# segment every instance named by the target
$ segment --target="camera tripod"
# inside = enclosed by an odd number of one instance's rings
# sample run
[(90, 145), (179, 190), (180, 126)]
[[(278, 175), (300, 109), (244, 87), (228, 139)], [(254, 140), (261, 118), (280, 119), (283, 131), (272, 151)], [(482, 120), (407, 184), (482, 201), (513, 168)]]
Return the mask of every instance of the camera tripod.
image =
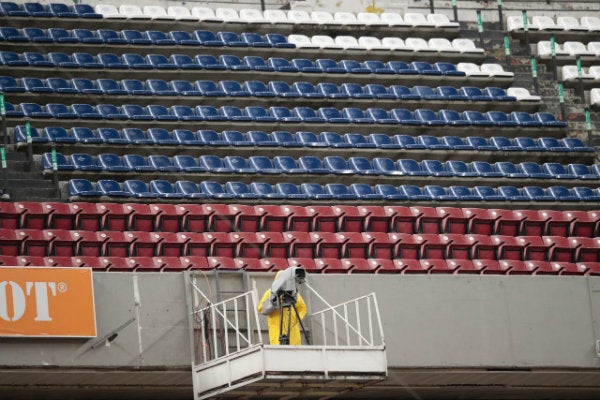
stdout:
[[(307, 344), (311, 345), (310, 344), (310, 340), (306, 331), (304, 327), (296, 306), (296, 299), (292, 296), (288, 295), (284, 293), (285, 294), (280, 295), (280, 305), (279, 344), (282, 345), (290, 345), (291, 315), (292, 308), (295, 314)], [(287, 310), (287, 332), (284, 332), (284, 317), (286, 308)]]

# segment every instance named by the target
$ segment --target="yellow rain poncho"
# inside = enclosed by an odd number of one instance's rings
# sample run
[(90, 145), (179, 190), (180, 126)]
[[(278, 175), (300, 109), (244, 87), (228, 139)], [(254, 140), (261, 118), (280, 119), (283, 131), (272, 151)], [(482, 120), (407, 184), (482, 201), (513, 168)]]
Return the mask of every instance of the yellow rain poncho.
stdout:
[[(289, 345), (301, 345), (302, 343), (300, 325), (297, 316), (293, 309), (285, 307), (282, 314), (280, 309), (278, 309), (272, 312), (267, 316), (270, 344), (275, 345), (279, 345), (280, 325), (280, 319), (283, 315), (283, 323), (282, 332), (285, 333), (289, 332)], [(297, 300), (295, 305), (301, 320), (304, 318), (307, 312), (307, 307), (302, 297), (298, 292), (297, 296)], [(270, 301), (271, 291), (269, 288), (263, 295), (257, 307), (258, 311), (262, 312), (263, 305), (266, 301)], [(291, 312), (291, 325), (288, 331), (288, 325), (287, 327), (290, 310)], [(275, 278), (277, 280), (277, 274)]]

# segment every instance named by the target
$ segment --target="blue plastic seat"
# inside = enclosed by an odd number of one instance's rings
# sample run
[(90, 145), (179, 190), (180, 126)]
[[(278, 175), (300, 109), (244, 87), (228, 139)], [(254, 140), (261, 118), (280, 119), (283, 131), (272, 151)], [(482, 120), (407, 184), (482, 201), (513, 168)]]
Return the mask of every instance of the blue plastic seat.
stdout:
[(151, 41), (153, 45), (162, 45), (171, 46), (176, 45), (176, 44), (175, 40), (171, 39), (167, 34), (161, 31), (151, 30), (150, 31), (146, 31), (145, 34), (146, 38), (150, 40)]
[(212, 155), (201, 155), (198, 160), (198, 165), (206, 169), (206, 171), (217, 173), (231, 173), (235, 171), (228, 167), (220, 157)]
[(265, 156), (251, 156), (248, 160), (249, 166), (255, 169), (258, 173), (265, 174), (280, 174), (284, 172), (275, 165), (271, 159)]
[(230, 181), (225, 183), (225, 192), (231, 194), (234, 198), (241, 199), (255, 199), (260, 197), (256, 194), (251, 192), (251, 191), (247, 184), (242, 182), (232, 182)]
[(21, 103), (20, 107), (22, 112), (25, 117), (38, 118), (51, 118), (52, 116), (48, 111), (46, 106), (42, 106), (36, 103)]
[(49, 10), (55, 17), (62, 18), (79, 18), (78, 14), (69, 6), (65, 4), (61, 3), (51, 3), (47, 5)]
[(269, 114), (273, 116), (277, 121), (282, 122), (301, 122), (301, 119), (298, 117), (293, 115), (291, 110), (286, 107), (280, 106), (273, 106), (268, 109)]
[(317, 157), (313, 156), (301, 156), (298, 160), (299, 167), (305, 169), (308, 173), (313, 174), (327, 174), (331, 173), (330, 169), (324, 165), (322, 160)]
[(349, 192), (358, 199), (363, 200), (382, 200), (386, 197), (381, 193), (376, 193), (373, 188), (369, 185), (364, 183), (353, 183), (349, 185)]
[(380, 61), (374, 60), (368, 60), (370, 61), (365, 61), (362, 63), (371, 73), (378, 74), (395, 74), (396, 72), (391, 68), (387, 65)]
[(220, 114), (224, 116), (227, 120), (232, 121), (252, 121), (252, 119), (244, 113), (244, 111), (238, 107), (234, 106), (222, 106), (218, 109), (220, 110)]
[(85, 179), (70, 179), (68, 185), (69, 196), (74, 197), (98, 197), (102, 195), (100, 191), (95, 189), (93, 185), (89, 180)]
[(371, 107), (366, 110), (366, 115), (374, 120), (377, 124), (397, 124), (400, 122), (396, 118), (385, 110), (380, 108), (375, 108)]
[(302, 122), (309, 123), (321, 123), (325, 122), (325, 119), (317, 115), (314, 109), (307, 107), (302, 106), (300, 107), (296, 107), (292, 110), (292, 114), (297, 117), (301, 119)]
[(373, 98), (380, 99), (397, 99), (396, 95), (389, 92), (385, 86), (380, 84), (366, 84), (363, 90), (367, 93), (373, 95)]
[(512, 142), (509, 138), (500, 136), (494, 136), (490, 138), (489, 139), (490, 143), (502, 151), (522, 151), (522, 150), (519, 146)]
[(505, 127), (515, 127), (519, 125), (514, 121), (510, 120), (509, 116), (505, 113), (501, 111), (488, 111), (486, 114), (489, 120), (491, 120), (496, 126)]
[(221, 184), (217, 182), (213, 181), (204, 181), (200, 183), (200, 188), (202, 192), (209, 198), (228, 199), (232, 199), (235, 197), (231, 194), (226, 192)]
[(397, 169), (406, 175), (411, 176), (427, 176), (430, 174), (426, 171), (422, 171), (420, 164), (416, 161), (411, 159), (400, 159), (396, 161)]
[(273, 97), (276, 95), (273, 91), (268, 88), (266, 84), (260, 81), (245, 81), (241, 87), (252, 96), (257, 97)]
[(240, 36), (241, 41), (250, 47), (263, 48), (270, 48), (274, 46), (262, 36), (260, 34), (252, 32), (242, 32)]
[(79, 18), (98, 19), (103, 18), (103, 15), (95, 12), (94, 8), (91, 5), (87, 4), (73, 4), (72, 7), (73, 7), (73, 11), (77, 14)]
[(153, 144), (158, 145), (176, 145), (179, 143), (171, 137), (170, 133), (166, 129), (160, 128), (150, 128), (147, 132), (148, 138), (151, 140)]
[(422, 188), (424, 194), (428, 196), (432, 199), (436, 201), (454, 201), (458, 200), (458, 197), (450, 193), (449, 193), (447, 189), (441, 186), (437, 185), (427, 185)]
[(318, 200), (331, 200), (335, 199), (335, 196), (329, 193), (325, 193), (324, 187), (317, 183), (301, 183), (300, 188), (301, 192), (308, 196), (308, 198)]
[(71, 127), (71, 135), (75, 138), (76, 142), (81, 143), (95, 144), (99, 144), (103, 142), (101, 138), (98, 137), (91, 129), (84, 127)]
[(406, 200), (407, 196), (399, 192), (397, 187), (390, 184), (376, 184), (374, 187), (374, 193), (377, 195), (381, 195), (384, 199), (389, 200)]
[(249, 186), (251, 193), (252, 193), (263, 199), (284, 199), (285, 197), (283, 194), (277, 193), (271, 184), (264, 182), (252, 182)]
[(394, 95), (397, 99), (404, 100), (421, 100), (421, 96), (418, 94), (412, 92), (408, 87), (401, 85), (394, 85), (390, 86), (390, 93)]
[(557, 120), (555, 116), (552, 114), (548, 112), (538, 112), (534, 113), (534, 115), (535, 120), (540, 122), (543, 126), (548, 127), (567, 127), (567, 123), (566, 122)]
[(225, 96), (225, 92), (221, 89), (218, 86), (215, 82), (206, 80), (200, 80), (194, 82), (194, 88), (201, 93), (202, 96), (216, 97), (221, 96)]
[(295, 134), (297, 141), (305, 147), (327, 147), (327, 144), (321, 141), (319, 137), (312, 132), (304, 131), (300, 131)]
[(577, 163), (572, 163), (567, 165), (567, 173), (577, 175), (578, 179), (587, 180), (593, 180), (600, 179), (600, 175), (594, 170), (588, 166), (583, 164)]
[(348, 72), (344, 67), (339, 65), (335, 60), (331, 59), (317, 59), (315, 62), (315, 66), (321, 70), (321, 72), (328, 73), (344, 74)]
[(316, 84), (316, 89), (318, 93), (321, 93), (324, 97), (332, 99), (345, 99), (349, 98), (349, 95), (341, 92), (339, 86), (333, 83), (321, 83)]
[(195, 30), (193, 33), (193, 38), (200, 42), (201, 45), (206, 46), (225, 46), (225, 43), (215, 35), (212, 31), (202, 30)]
[(569, 149), (565, 146), (563, 141), (560, 141), (554, 138), (545, 137), (541, 138), (538, 138), (537, 142), (540, 147), (545, 151), (558, 152), (569, 152)]
[(50, 18), (54, 17), (53, 13), (48, 10), (44, 5), (37, 2), (27, 2), (23, 4), (23, 9), (29, 16), (33, 17)]
[(507, 95), (506, 91), (504, 89), (497, 87), (487, 87), (483, 90), (483, 94), (492, 98), (493, 101), (517, 101), (517, 97)]
[(391, 137), (386, 134), (379, 133), (369, 134), (368, 139), (369, 143), (373, 143), (376, 148), (385, 149), (399, 149), (403, 148), (402, 145), (393, 142)]
[(98, 36), (97, 32), (87, 29), (80, 28), (72, 29), (73, 35), (80, 43), (87, 44), (100, 44), (104, 43), (103, 39)]
[(195, 110), (197, 115), (201, 116), (204, 120), (209, 121), (226, 121), (228, 118), (221, 114), (218, 109), (212, 106), (200, 105), (201, 106), (196, 106)]
[(53, 118), (64, 119), (72, 119), (77, 118), (77, 115), (67, 106), (61, 103), (50, 103), (45, 106)]
[(499, 150), (497, 147), (489, 143), (487, 138), (475, 136), (470, 136), (466, 138), (467, 145), (468, 144), (472, 146), (477, 150), (482, 151), (495, 151)]
[(455, 196), (458, 200), (463, 201), (481, 201), (480, 196), (474, 194), (470, 188), (464, 186), (456, 185), (448, 187), (448, 194)]
[(172, 114), (169, 109), (162, 105), (149, 105), (145, 107), (147, 112), (154, 120), (161, 121), (177, 121), (178, 117)]
[(130, 180), (126, 180), (123, 184), (123, 190), (131, 194), (132, 197), (141, 198), (157, 198), (161, 196), (156, 193), (151, 192), (146, 182), (135, 179)]
[(567, 170), (563, 164), (551, 162), (549, 163), (544, 163), (542, 166), (542, 171), (547, 174), (551, 175), (552, 178), (559, 179), (578, 179), (578, 176), (567, 171)]
[(180, 96), (201, 96), (202, 94), (200, 91), (195, 89), (192, 83), (186, 80), (174, 80), (169, 82), (169, 87), (174, 91)]
[(298, 71), (305, 73), (320, 73), (322, 72), (320, 68), (316, 66), (315, 65), (311, 60), (307, 59), (292, 59), (291, 64), (298, 69)]
[(407, 109), (402, 109), (396, 108), (391, 110), (391, 114), (399, 124), (406, 125), (422, 125), (422, 121), (416, 118), (411, 111)]
[(225, 92), (225, 94), (229, 96), (242, 97), (246, 97), (250, 96), (250, 93), (244, 89), (242, 87), (239, 82), (231, 80), (223, 80), (219, 82), (218, 87)]
[(96, 57), (88, 53), (77, 52), (72, 54), (73, 60), (79, 67), (84, 68), (88, 68), (101, 69), (105, 67), (98, 61)]
[(453, 176), (453, 173), (445, 169), (445, 164), (438, 160), (424, 160), (420, 162), (421, 170), (425, 171), (428, 175), (432, 176), (441, 177), (449, 177)]
[(448, 62), (437, 62), (433, 64), (434, 69), (441, 71), (443, 75), (448, 76), (466, 76), (466, 72), (457, 70), (456, 65)]
[(110, 104), (100, 104), (96, 106), (98, 112), (104, 119), (115, 120), (125, 120), (129, 117), (118, 107), (114, 105)]
[(281, 81), (270, 81), (268, 84), (268, 88), (273, 92), (274, 92), (276, 96), (280, 97), (289, 98), (296, 98), (302, 95), (294, 88), (290, 87), (288, 83)]
[(422, 125), (433, 126), (438, 126), (447, 125), (443, 119), (439, 118), (437, 114), (433, 110), (427, 109), (416, 109), (414, 112), (415, 118), (421, 121)]
[(214, 56), (210, 55), (196, 55), (194, 59), (196, 63), (204, 69), (211, 70), (226, 70), (227, 68), (221, 61), (217, 60)]
[(392, 138), (392, 142), (400, 146), (404, 149), (414, 150), (418, 150), (427, 149), (426, 145), (417, 141), (413, 136), (402, 134), (398, 134), (400, 135), (396, 135)]
[[(8, 66), (28, 66), (30, 65), (35, 66), (35, 63), (30, 63), (30, 61), (15, 52), (9, 51), (0, 51), (0, 64)], [(49, 66), (53, 66), (53, 63), (51, 63), (44, 58), (44, 60)]]
[(97, 32), (98, 37), (106, 44), (126, 44), (129, 42), (122, 36), (121, 32), (109, 29), (98, 29)]
[(413, 67), (405, 62), (395, 60), (397, 61), (389, 61), (387, 62), (387, 66), (393, 70), (396, 74), (405, 75), (418, 75), (421, 73)]
[(417, 137), (416, 142), (417, 144), (421, 144), (423, 145), (427, 148), (431, 150), (450, 150), (450, 147), (444, 144), (440, 143), (440, 141), (437, 137), (430, 135), (421, 135)]
[(296, 48), (295, 44), (291, 43), (288, 42), (286, 37), (284, 35), (276, 33), (269, 33), (265, 34), (265, 36), (266, 40), (273, 46), (271, 47), (282, 48)]
[(470, 164), (472, 170), (478, 173), (482, 177), (502, 177), (505, 175), (502, 173), (497, 171), (490, 163), (483, 161), (472, 161)]
[(123, 138), (127, 140), (131, 144), (136, 144), (141, 145), (152, 144), (152, 141), (149, 139), (144, 131), (138, 128), (123, 128), (122, 131)]
[(341, 67), (345, 69), (347, 73), (356, 74), (368, 74), (372, 73), (370, 69), (366, 67), (359, 62), (355, 60), (341, 60), (339, 64)]
[[(90, 172), (97, 171), (102, 171), (106, 169), (102, 165), (98, 165), (94, 159), (93, 155), (82, 153), (75, 153), (71, 155), (71, 164), (70, 162), (71, 167), (67, 167), (67, 169), (76, 169), (80, 171), (86, 171)], [(44, 159), (44, 164), (46, 161)]]
[(445, 162), (445, 169), (450, 172), (455, 176), (460, 177), (477, 177), (481, 176), (475, 171), (472, 171), (466, 163), (462, 161), (458, 160), (449, 160)]
[(342, 200), (353, 200), (357, 199), (357, 195), (352, 192), (349, 189), (346, 185), (339, 183), (328, 183), (324, 185), (324, 193), (333, 195), (335, 199)]
[(206, 172), (205, 168), (199, 166), (196, 160), (193, 156), (187, 155), (175, 155), (173, 158), (173, 165), (179, 169), (180, 171), (193, 173), (202, 172)]
[(282, 171), (282, 173), (289, 174), (296, 174), (301, 173), (299, 174), (308, 173), (305, 169), (300, 167), (295, 159), (289, 156), (275, 156), (273, 160), (274, 166)]
[(99, 62), (106, 68), (111, 69), (129, 69), (129, 66), (123, 62), (122, 58), (117, 55), (113, 53), (99, 53), (97, 57)]
[(97, 131), (98, 136), (102, 141), (103, 143), (112, 144), (130, 144), (128, 140), (123, 137), (121, 132), (113, 128), (98, 128)]
[(262, 122), (275, 122), (278, 120), (274, 116), (270, 114), (268, 110), (263, 107), (259, 106), (247, 106), (243, 109), (245, 110), (245, 114), (249, 116), (253, 121)]
[(343, 157), (337, 156), (327, 156), (323, 158), (323, 166), (328, 169), (331, 173), (339, 175), (351, 175), (355, 173), (350, 167), (347, 162)]
[(547, 194), (551, 196), (557, 201), (573, 202), (577, 202), (581, 200), (578, 196), (571, 192), (568, 188), (561, 186), (551, 186), (546, 189)]
[(505, 177), (510, 178), (527, 178), (528, 174), (526, 173), (513, 163), (508, 161), (500, 161), (495, 163), (495, 169)]
[[(28, 38), (30, 42), (37, 43), (53, 43), (56, 41), (51, 37), (49, 36), (47, 32), (39, 28), (24, 27), (23, 30), (23, 34)], [(1, 34), (1, 29), (0, 32)]]
[(412, 88), (411, 92), (420, 97), (421, 99), (431, 101), (435, 101), (450, 100), (444, 96), (440, 94), (432, 88), (428, 86), (417, 85)]
[(484, 94), (482, 90), (476, 87), (468, 86), (464, 86), (459, 89), (459, 94), (466, 96), (470, 101), (491, 101), (494, 99), (490, 96)]
[(149, 54), (145, 56), (146, 62), (151, 65), (154, 69), (167, 70), (173, 70), (178, 69), (178, 66), (170, 61), (167, 57), (161, 54)]
[(276, 193), (283, 195), (287, 199), (307, 199), (310, 197), (306, 194), (301, 192), (300, 188), (296, 185), (292, 183), (282, 182), (275, 184), (275, 189)]
[(15, 117), (19, 118), (24, 116), (21, 105), (17, 104), (18, 105), (13, 105), (12, 103), (5, 101), (5, 112), (7, 117)]
[(138, 105), (128, 104), (124, 104), (122, 107), (123, 112), (126, 114), (129, 119), (134, 120), (153, 120), (153, 117), (150, 115), (148, 113), (144, 107)]
[(161, 79), (147, 79), (146, 82), (146, 86), (154, 95), (165, 96), (177, 96), (177, 92), (171, 89), (171, 88), (167, 82)]
[(342, 116), (348, 119), (351, 123), (364, 124), (371, 124), (375, 123), (375, 119), (365, 113), (362, 109), (351, 107), (347, 107), (342, 110)]
[(293, 65), (286, 59), (278, 57), (271, 57), (267, 59), (268, 66), (272, 67), (275, 71), (282, 72), (289, 72), (293, 73), (295, 72), (299, 72), (298, 68)]
[(224, 130), (221, 134), (222, 138), (228, 145), (233, 146), (253, 146), (254, 144), (249, 140), (245, 136), (242, 132), (234, 130)]
[[(529, 137), (516, 137), (514, 140), (515, 145), (516, 145), (523, 151), (552, 151), (548, 148), (542, 146), (540, 141)], [(568, 151), (565, 147), (562, 151)], [(551, 138), (555, 141), (557, 139)], [(556, 141), (558, 145), (558, 143), (560, 142)]]
[(137, 154), (126, 154), (122, 157), (124, 165), (130, 168), (134, 171), (139, 172), (154, 172), (158, 170), (153, 166), (149, 165), (148, 160), (144, 156)]
[(337, 108), (331, 107), (320, 107), (318, 110), (318, 116), (324, 119), (328, 123), (350, 123), (350, 119), (343, 116)]
[(200, 46), (201, 42), (191, 36), (189, 32), (183, 31), (171, 31), (168, 33), (168, 37), (176, 42), (177, 45), (184, 46)]
[(172, 160), (168, 157), (164, 155), (148, 155), (148, 164), (153, 167), (158, 171), (163, 172), (176, 172), (180, 170), (177, 166), (173, 165)]
[(250, 67), (244, 64), (240, 58), (234, 55), (220, 55), (219, 58), (220, 63), (224, 65), (228, 70), (243, 71), (250, 71)]
[(100, 167), (105, 171), (118, 172), (128, 172), (133, 170), (130, 166), (124, 164), (123, 159), (117, 155), (113, 153), (102, 153), (97, 156), (97, 162)]
[(544, 172), (541, 165), (534, 162), (521, 162), (519, 165), (519, 170), (523, 172), (528, 178), (541, 179), (549, 179), (553, 176), (548, 173)]
[(197, 135), (198, 139), (202, 141), (204, 145), (213, 146), (226, 146), (227, 144), (220, 136), (216, 131), (212, 130), (198, 130)]
[(103, 94), (110, 95), (125, 95), (129, 93), (122, 87), (120, 82), (112, 79), (101, 79), (103, 78), (97, 80), (97, 84), (98, 88)]
[(217, 33), (217, 39), (222, 41), (226, 46), (231, 47), (249, 47), (249, 43), (242, 40), (236, 33), (232, 32), (225, 31), (221, 31)]
[(398, 186), (398, 190), (401, 195), (405, 196), (405, 198), (416, 201), (422, 200), (426, 201), (430, 201), (434, 199), (428, 194), (425, 194), (419, 186), (413, 185), (406, 184)]
[(441, 144), (448, 146), (451, 150), (461, 150), (472, 151), (476, 149), (472, 145), (468, 144), (461, 138), (457, 136), (443, 136), (441, 139)]
[(462, 116), (464, 120), (468, 121), (471, 125), (484, 127), (487, 126), (495, 126), (494, 122), (488, 119), (487, 116), (478, 111), (466, 110), (468, 111), (463, 111)]
[(422, 61), (414, 61), (410, 63), (411, 67), (416, 70), (419, 74), (429, 76), (441, 76), (445, 74), (443, 72), (439, 70), (434, 68), (430, 63)]
[(50, 142), (59, 143), (76, 143), (76, 139), (70, 135), (70, 134), (65, 128), (61, 127), (45, 127), (43, 130), (43, 134)]
[(103, 179), (97, 181), (96, 185), (97, 189), (101, 192), (103, 196), (116, 197), (130, 197), (130, 193), (123, 190), (120, 183), (114, 180), (110, 179)]
[(195, 133), (189, 130), (181, 129), (174, 129), (173, 132), (173, 136), (176, 141), (181, 145), (188, 146), (196, 146), (205, 145), (204, 141), (198, 138)]
[(267, 64), (267, 63), (262, 57), (254, 55), (244, 56), (242, 62), (252, 70), (257, 71), (267, 72), (271, 72), (275, 71), (275, 68)]
[(356, 148), (376, 148), (377, 146), (373, 143), (368, 141), (367, 137), (361, 134), (355, 133), (347, 133), (343, 135), (343, 141), (351, 147)]
[(153, 69), (153, 66), (146, 61), (141, 55), (133, 53), (126, 53), (121, 56), (123, 61), (130, 69), (144, 69), (146, 70)]
[(365, 93), (362, 86), (358, 84), (354, 83), (343, 83), (340, 87), (341, 93), (346, 95), (350, 98), (361, 99), (373, 99), (373, 95), (369, 93)]
[(437, 94), (450, 101), (467, 101), (468, 97), (465, 95), (459, 93), (458, 89), (452, 86), (438, 86), (435, 90)]
[(475, 186), (472, 190), (475, 195), (480, 197), (484, 201), (505, 201), (505, 196), (499, 193), (493, 188), (489, 186)]
[(27, 91), (26, 87), (22, 83), (24, 81), (18, 81), (14, 78), (9, 76), (0, 76), (0, 91), (7, 93), (22, 93)]
[(539, 127), (543, 126), (542, 122), (534, 119), (531, 114), (521, 111), (512, 111), (510, 115), (512, 120), (516, 122), (523, 127)]
[(348, 160), (348, 165), (353, 172), (360, 175), (380, 175), (384, 173), (384, 172), (371, 163), (371, 161), (364, 157), (350, 157)]
[(26, 65), (38, 67), (53, 67), (57, 66), (63, 68), (77, 68), (79, 67), (78, 63), (74, 62), (68, 54), (52, 52), (47, 56), (38, 52), (23, 52), (23, 58), (15, 53), (11, 52), (1, 52), (1, 58), (4, 65), (11, 66), (26, 66)]
[(572, 187), (571, 190), (572, 194), (577, 197), (580, 201), (596, 201), (594, 202), (600, 201), (600, 194), (599, 194), (590, 188), (588, 187)]
[(142, 32), (138, 31), (134, 29), (125, 29), (121, 31), (121, 37), (127, 41), (127, 43), (137, 46), (144, 45), (151, 45), (152, 41), (146, 37), (146, 35)]
[(294, 135), (287, 131), (273, 131), (270, 136), (275, 145), (283, 147), (302, 147), (302, 144), (297, 142)]
[(169, 59), (174, 64), (180, 69), (185, 70), (199, 70), (204, 68), (189, 56), (184, 54), (172, 54)]
[(530, 198), (522, 193), (519, 189), (513, 186), (501, 186), (497, 188), (498, 194), (504, 197), (504, 201), (530, 201)]
[(594, 149), (590, 147), (585, 145), (580, 139), (576, 138), (563, 138), (561, 141), (566, 147), (567, 148), (573, 151), (582, 152), (592, 152), (595, 150)]
[(87, 94), (91, 94), (95, 95), (98, 94), (102, 94), (102, 90), (96, 85), (96, 81), (91, 80), (86, 78), (73, 78), (72, 81), (73, 86), (81, 93)]
[(0, 3), (0, 11), (2, 15), (23, 17), (30, 16), (29, 12), (24, 9), (22, 5), (14, 2), (4, 1)]
[(10, 27), (0, 27), (0, 40), (8, 42), (29, 42), (30, 38), (26, 36), (22, 30), (16, 28)]

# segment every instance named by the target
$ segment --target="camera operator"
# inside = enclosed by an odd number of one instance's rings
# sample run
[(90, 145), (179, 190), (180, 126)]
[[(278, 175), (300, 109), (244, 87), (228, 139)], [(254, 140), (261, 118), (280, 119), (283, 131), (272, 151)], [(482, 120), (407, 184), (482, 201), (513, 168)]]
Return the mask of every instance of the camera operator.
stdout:
[[(290, 307), (275, 307), (267, 316), (270, 344), (275, 345), (280, 345), (280, 334), (285, 331), (289, 336), (289, 345), (302, 345), (300, 326), (298, 318), (303, 319), (307, 312), (307, 307), (301, 295), (297, 292), (295, 300), (295, 306), (297, 313)], [(263, 314), (263, 307), (267, 310), (273, 308), (274, 303), (278, 305), (279, 301), (276, 294), (272, 294), (271, 289), (268, 289), (263, 295), (257, 307), (259, 312)], [(277, 280), (284, 271), (279, 271), (274, 278), (274, 282)], [(288, 327), (288, 321), (291, 321), (289, 325)]]

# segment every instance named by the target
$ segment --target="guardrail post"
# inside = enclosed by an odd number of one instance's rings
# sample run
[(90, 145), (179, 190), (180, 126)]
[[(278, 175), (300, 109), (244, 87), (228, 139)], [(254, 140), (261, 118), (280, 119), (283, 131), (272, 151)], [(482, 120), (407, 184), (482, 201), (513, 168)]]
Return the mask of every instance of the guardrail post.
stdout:
[(525, 45), (527, 50), (527, 55), (531, 55), (530, 43), (529, 39), (528, 24), (527, 10), (522, 10), (522, 16), (524, 32)]
[(553, 78), (556, 81), (558, 79), (557, 74), (557, 70), (556, 49), (556, 45), (555, 36), (551, 35), (550, 39), (551, 51), (552, 62)]
[(6, 112), (4, 94), (0, 92), (0, 107), (1, 123), (1, 127), (3, 139), (2, 143), (6, 146), (8, 143), (7, 123), (6, 120)]
[(458, 20), (458, 13), (457, 4), (457, 0), (452, 0), (451, 3), (453, 10), (454, 21), (456, 22), (460, 22)]
[(481, 10), (477, 10), (477, 21), (478, 25), (479, 43), (481, 48), (484, 48), (483, 35), (483, 26)]
[(511, 61), (510, 42), (509, 36), (506, 34), (504, 35), (505, 55), (505, 60), (507, 67), (507, 68), (510, 72), (512, 70)]
[(564, 82), (560, 81), (558, 82), (559, 102), (561, 114), (561, 119), (566, 122), (566, 111), (565, 107), (564, 88), (563, 83)]
[(434, 4), (434, 0), (429, 0), (430, 13), (432, 14), (435, 13)]
[(590, 143), (592, 138), (592, 124), (590, 110), (588, 106), (586, 106), (585, 109), (585, 117), (586, 123), (587, 139), (588, 143)]
[(578, 81), (578, 87), (579, 93), (582, 103), (586, 103), (585, 97), (583, 81), (582, 74), (583, 76), (583, 71), (582, 64), (580, 56), (577, 56), (576, 61), (577, 65)]
[(26, 133), (27, 151), (26, 150), (27, 155), (27, 159), (29, 164), (29, 168), (31, 169), (33, 154), (32, 144), (31, 125), (31, 121), (27, 120), (25, 125), (26, 129)]
[(537, 95), (539, 95), (540, 90), (539, 89), (539, 82), (538, 77), (537, 62), (536, 58), (532, 54), (531, 59), (531, 67), (533, 80), (535, 93)]
[(503, 14), (502, 7), (502, 0), (497, 0), (498, 7), (499, 21), (499, 28), (500, 30), (504, 30)]

